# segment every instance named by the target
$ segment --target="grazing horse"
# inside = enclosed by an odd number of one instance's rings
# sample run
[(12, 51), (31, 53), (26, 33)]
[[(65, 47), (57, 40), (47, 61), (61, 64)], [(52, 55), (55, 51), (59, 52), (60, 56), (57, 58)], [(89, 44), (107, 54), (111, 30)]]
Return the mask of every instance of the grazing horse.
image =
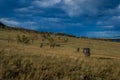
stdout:
[(81, 51), (80, 50), (80, 48), (77, 48), (77, 52)]
[(90, 57), (91, 52), (90, 54), (90, 48), (83, 48), (83, 52), (86, 57)]

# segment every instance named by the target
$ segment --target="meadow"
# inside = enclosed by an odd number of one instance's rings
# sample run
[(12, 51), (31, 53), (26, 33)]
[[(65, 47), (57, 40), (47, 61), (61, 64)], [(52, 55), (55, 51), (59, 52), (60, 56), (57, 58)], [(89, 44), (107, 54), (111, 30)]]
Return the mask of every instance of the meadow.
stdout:
[[(88, 39), (71, 37), (65, 36), (56, 35), (48, 33), (38, 33), (22, 31), (14, 30), (7, 30), (1, 29), (0, 32), (0, 80), (120, 80), (120, 43), (114, 42), (105, 41)], [(83, 53), (83, 48), (85, 48), (88, 47), (91, 49), (91, 56), (89, 57), (85, 57)], [(53, 42), (57, 44), (54, 48), (50, 48), (50, 44), (54, 43)], [(75, 51), (78, 48), (80, 48), (80, 52)], [(43, 44), (43, 47), (40, 47), (41, 43)]]

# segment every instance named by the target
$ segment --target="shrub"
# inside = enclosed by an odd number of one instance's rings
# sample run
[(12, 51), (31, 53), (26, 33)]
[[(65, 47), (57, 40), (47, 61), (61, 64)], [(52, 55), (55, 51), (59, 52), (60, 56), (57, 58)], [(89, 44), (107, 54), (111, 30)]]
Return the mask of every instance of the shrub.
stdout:
[(62, 45), (59, 44), (55, 44), (56, 47), (60, 47)]
[(24, 44), (28, 44), (30, 41), (29, 37), (28, 37), (25, 35), (19, 36), (21, 35), (17, 35), (17, 42), (24, 43)]

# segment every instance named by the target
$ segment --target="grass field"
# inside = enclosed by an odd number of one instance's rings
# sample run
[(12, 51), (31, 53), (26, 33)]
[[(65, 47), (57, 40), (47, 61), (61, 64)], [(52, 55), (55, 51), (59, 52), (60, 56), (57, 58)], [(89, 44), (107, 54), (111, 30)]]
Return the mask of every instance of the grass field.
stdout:
[[(90, 39), (76, 38), (64, 36), (47, 35), (46, 38), (41, 34), (35, 34), (24, 32), (16, 31), (0, 30), (0, 76), (0, 80), (120, 80), (120, 43), (106, 41), (94, 40)], [(33, 43), (26, 44), (17, 42), (17, 35), (23, 35), (23, 34), (29, 37), (29, 38), (34, 37), (36, 38)], [(82, 49), (88, 47), (91, 49), (91, 55), (89, 58), (85, 57), (82, 51)], [(54, 48), (50, 48), (49, 45), (51, 41), (48, 41), (52, 39), (55, 43), (61, 45)], [(45, 45), (41, 48), (39, 47), (42, 42)], [(80, 48), (80, 52), (75, 51), (78, 47)], [(69, 39), (66, 43), (65, 39)]]

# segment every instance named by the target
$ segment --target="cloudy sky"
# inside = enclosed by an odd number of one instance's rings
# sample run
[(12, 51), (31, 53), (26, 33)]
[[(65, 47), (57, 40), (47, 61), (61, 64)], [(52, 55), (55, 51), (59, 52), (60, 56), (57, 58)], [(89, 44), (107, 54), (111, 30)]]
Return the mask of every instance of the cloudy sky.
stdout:
[(72, 34), (79, 36), (97, 37), (101, 37), (114, 38), (120, 37), (120, 0), (0, 0), (0, 22), (2, 22), (8, 25), (15, 27), (19, 27), (36, 30), (39, 31), (43, 31), (62, 32)]

